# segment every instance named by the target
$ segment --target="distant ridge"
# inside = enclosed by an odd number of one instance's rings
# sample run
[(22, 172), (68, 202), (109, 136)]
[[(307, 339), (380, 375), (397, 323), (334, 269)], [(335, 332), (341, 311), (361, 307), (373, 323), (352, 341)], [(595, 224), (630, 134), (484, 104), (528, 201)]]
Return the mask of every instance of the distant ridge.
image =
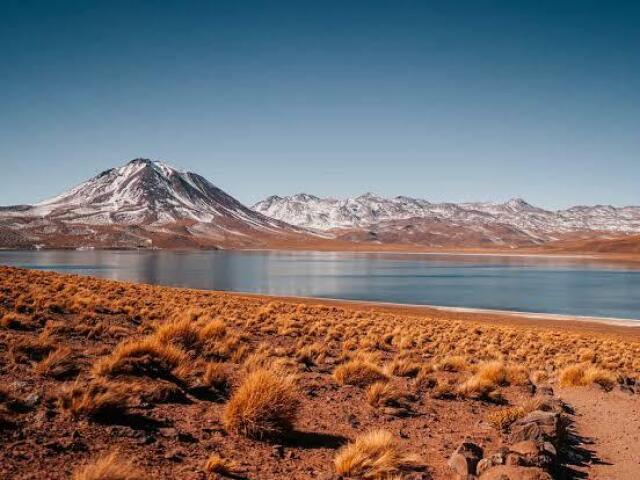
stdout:
[(361, 241), (369, 239), (384, 242), (414, 243), (433, 246), (460, 245), (498, 245), (515, 246), (544, 243), (573, 236), (587, 236), (596, 233), (607, 235), (640, 233), (640, 206), (631, 206), (619, 208), (607, 205), (577, 206), (565, 210), (551, 211), (534, 206), (520, 198), (515, 198), (503, 203), (482, 202), (464, 203), (433, 203), (423, 199), (401, 196), (387, 198), (371, 193), (345, 199), (323, 198), (305, 193), (285, 197), (271, 196), (253, 206), (254, 210), (268, 216), (302, 227), (334, 232), (338, 237)]

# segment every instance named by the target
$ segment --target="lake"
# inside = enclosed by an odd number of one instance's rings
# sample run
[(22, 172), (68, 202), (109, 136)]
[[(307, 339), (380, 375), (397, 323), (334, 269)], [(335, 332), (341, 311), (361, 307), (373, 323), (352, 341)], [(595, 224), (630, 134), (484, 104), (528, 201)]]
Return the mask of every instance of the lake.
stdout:
[(640, 319), (640, 269), (578, 258), (477, 255), (421, 255), (308, 252), (282, 252), (212, 251), (190, 252), (150, 251), (97, 251), (0, 251), (0, 264), (138, 282), (203, 289), (249, 292), (276, 295), (304, 296), (458, 307), (636, 319)]

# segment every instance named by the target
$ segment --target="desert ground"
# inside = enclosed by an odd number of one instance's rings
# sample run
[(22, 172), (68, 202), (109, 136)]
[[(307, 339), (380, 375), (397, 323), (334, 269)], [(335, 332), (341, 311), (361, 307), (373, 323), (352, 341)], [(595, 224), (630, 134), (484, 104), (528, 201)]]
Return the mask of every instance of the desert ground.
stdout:
[(171, 288), (4, 267), (0, 267), (0, 478), (13, 479), (131, 480), (138, 479), (430, 479), (473, 478), (503, 480), (565, 478), (640, 479), (640, 328), (624, 325), (348, 302), (272, 297)]

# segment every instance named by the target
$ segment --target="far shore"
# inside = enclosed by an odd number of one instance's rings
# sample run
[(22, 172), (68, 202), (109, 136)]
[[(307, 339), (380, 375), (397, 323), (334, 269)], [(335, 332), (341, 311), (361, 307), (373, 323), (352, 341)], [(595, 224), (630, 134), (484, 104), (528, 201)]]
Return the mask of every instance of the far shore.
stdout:
[(92, 246), (86, 247), (63, 246), (48, 248), (8, 248), (0, 247), (0, 251), (10, 252), (49, 251), (128, 251), (161, 252), (203, 252), (220, 251), (243, 252), (275, 252), (342, 253), (369, 255), (381, 254), (415, 256), (451, 256), (472, 257), (476, 256), (491, 257), (537, 258), (580, 260), (591, 260), (599, 262), (608, 262), (640, 268), (640, 254), (598, 252), (583, 252), (551, 251), (523, 249), (512, 249), (508, 250), (473, 248), (449, 249), (441, 249), (430, 247), (418, 247), (414, 245), (380, 244), (371, 250), (371, 245), (357, 244), (340, 244), (340, 246), (320, 244), (303, 245), (295, 244), (293, 245), (280, 245), (272, 247), (207, 248), (183, 248), (107, 247)]

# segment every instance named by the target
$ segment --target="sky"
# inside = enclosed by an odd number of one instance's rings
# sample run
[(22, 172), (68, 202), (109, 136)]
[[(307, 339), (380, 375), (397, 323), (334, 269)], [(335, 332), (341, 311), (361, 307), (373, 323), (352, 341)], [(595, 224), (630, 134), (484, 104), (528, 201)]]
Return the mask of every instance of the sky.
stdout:
[(502, 201), (516, 196), (553, 210), (577, 204), (640, 205), (640, 2), (608, 1), (376, 1), (248, 1), (0, 0), (0, 205), (32, 203), (54, 195), (106, 169), (139, 157), (156, 159), (199, 174), (249, 205), (271, 194), (287, 195), (303, 191), (323, 196), (347, 197), (370, 191), (383, 195), (409, 195), (435, 201)]

